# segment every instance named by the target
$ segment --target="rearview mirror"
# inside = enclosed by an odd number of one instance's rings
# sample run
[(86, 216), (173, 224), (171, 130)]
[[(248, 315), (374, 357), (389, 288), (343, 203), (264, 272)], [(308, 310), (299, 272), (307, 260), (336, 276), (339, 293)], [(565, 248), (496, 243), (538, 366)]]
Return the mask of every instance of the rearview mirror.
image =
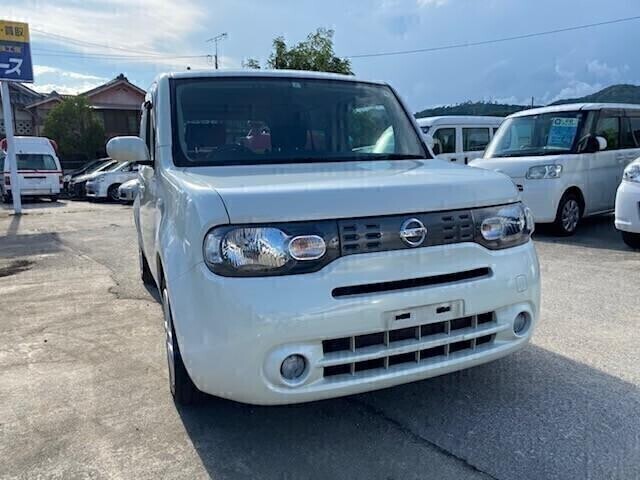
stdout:
[(608, 143), (607, 145), (607, 141), (604, 137), (600, 136), (597, 136), (595, 137), (598, 143), (598, 149), (602, 151), (602, 150), (606, 150)]
[(119, 137), (115, 137), (108, 141), (106, 148), (108, 156), (117, 161), (123, 162), (127, 161), (136, 163), (140, 165), (152, 165), (147, 147), (143, 140), (139, 137), (133, 136), (121, 136)]

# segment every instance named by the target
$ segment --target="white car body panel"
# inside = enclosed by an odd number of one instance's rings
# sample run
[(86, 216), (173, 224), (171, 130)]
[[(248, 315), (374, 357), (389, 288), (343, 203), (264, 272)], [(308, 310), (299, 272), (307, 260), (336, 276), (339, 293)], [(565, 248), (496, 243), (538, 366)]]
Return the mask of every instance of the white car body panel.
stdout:
[[(494, 252), (474, 243), (344, 256), (315, 273), (269, 277), (233, 278), (213, 274), (203, 261), (202, 242), (211, 227), (229, 224), (331, 219), (446, 210), (504, 204), (517, 200), (517, 188), (504, 175), (453, 165), (436, 160), (363, 162), (184, 168), (173, 165), (169, 78), (236, 76), (235, 72), (160, 75), (148, 92), (146, 100), (153, 103), (150, 118), (143, 114), (142, 133), (151, 119), (156, 141), (151, 153), (155, 166), (140, 168), (140, 189), (133, 206), (140, 246), (157, 283), (166, 282), (178, 344), (189, 375), (200, 391), (252, 404), (278, 404), (302, 402), (357, 393), (439, 375), (499, 358), (523, 347), (530, 338), (539, 316), (540, 282), (538, 261), (532, 242)], [(321, 378), (327, 359), (322, 354), (322, 339), (384, 331), (390, 312), (400, 310), (419, 311), (426, 306), (460, 300), (461, 315), (495, 312), (495, 342), (488, 348), (449, 357), (446, 361), (386, 370), (384, 374), (336, 382)], [(331, 296), (334, 287), (370, 282), (384, 282), (425, 275), (435, 275), (489, 266), (493, 274), (473, 281), (341, 299)], [(304, 352), (311, 365), (302, 385), (295, 387), (283, 383), (277, 377), (281, 360), (290, 352)], [(306, 78), (331, 78), (352, 81), (351, 77), (301, 72), (239, 72), (237, 76), (300, 76)], [(531, 327), (519, 337), (513, 333), (514, 316), (523, 311), (531, 316)], [(419, 343), (406, 348), (421, 348)]]
[[(616, 229), (626, 232), (640, 234), (640, 182), (622, 181), (617, 190), (615, 208), (615, 225)], [(640, 157), (632, 163), (640, 165)]]

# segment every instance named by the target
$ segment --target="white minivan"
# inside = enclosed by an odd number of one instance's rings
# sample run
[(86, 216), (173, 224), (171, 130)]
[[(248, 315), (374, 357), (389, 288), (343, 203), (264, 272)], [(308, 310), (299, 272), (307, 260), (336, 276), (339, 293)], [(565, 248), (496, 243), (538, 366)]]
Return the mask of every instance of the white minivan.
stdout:
[[(53, 201), (57, 201), (61, 188), (63, 179), (61, 166), (56, 152), (55, 143), (47, 138), (41, 137), (15, 136), (15, 152), (21, 196), (48, 197)], [(6, 140), (0, 141), (0, 172), (3, 172), (3, 180), (0, 184), (0, 190), (5, 203), (11, 202), (12, 196), (12, 189), (9, 163), (6, 159)]]
[(490, 141), (503, 120), (503, 117), (485, 116), (438, 116), (434, 117), (424, 117), (416, 120), (422, 131), (427, 137), (428, 144), (437, 158), (453, 162), (466, 164), (473, 159), (481, 157)]
[(472, 166), (499, 171), (511, 177), (520, 191), (522, 200), (531, 208), (536, 223), (553, 223), (557, 232), (562, 235), (570, 235), (574, 233), (581, 219), (585, 216), (614, 211), (616, 191), (621, 181), (625, 167), (640, 155), (640, 105), (582, 103), (539, 108), (520, 112), (507, 117), (488, 147), (483, 158), (472, 161)]
[[(390, 86), (349, 76), (313, 72), (213, 71), (162, 74), (149, 89), (142, 111), (142, 137), (121, 137), (110, 140), (106, 149), (114, 160), (141, 162), (139, 191), (133, 209), (138, 236), (142, 280), (159, 286), (163, 304), (170, 388), (177, 403), (190, 403), (199, 391), (248, 403), (275, 404), (303, 402), (357, 393), (424, 379), (488, 362), (519, 350), (530, 339), (539, 315), (540, 280), (538, 262), (531, 236), (533, 221), (512, 182), (502, 174), (431, 159), (413, 117)], [(260, 142), (246, 141), (251, 132), (262, 132)]]

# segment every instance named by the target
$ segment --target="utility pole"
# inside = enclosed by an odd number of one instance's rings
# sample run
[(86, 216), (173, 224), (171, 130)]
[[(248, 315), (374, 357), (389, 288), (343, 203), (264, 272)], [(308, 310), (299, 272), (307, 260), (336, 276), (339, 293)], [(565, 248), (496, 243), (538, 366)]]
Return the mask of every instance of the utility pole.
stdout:
[(218, 42), (223, 40), (227, 38), (228, 34), (225, 32), (208, 39), (206, 42), (213, 42), (214, 44), (214, 62), (215, 68), (217, 71), (219, 67), (218, 56)]

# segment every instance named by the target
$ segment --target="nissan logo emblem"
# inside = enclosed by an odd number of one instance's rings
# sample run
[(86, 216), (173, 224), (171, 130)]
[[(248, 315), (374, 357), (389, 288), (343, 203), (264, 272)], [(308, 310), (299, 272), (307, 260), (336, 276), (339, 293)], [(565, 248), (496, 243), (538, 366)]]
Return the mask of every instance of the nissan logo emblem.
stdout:
[(415, 218), (410, 218), (403, 222), (400, 229), (400, 237), (404, 243), (411, 247), (417, 247), (423, 244), (427, 235), (427, 229), (421, 221)]

